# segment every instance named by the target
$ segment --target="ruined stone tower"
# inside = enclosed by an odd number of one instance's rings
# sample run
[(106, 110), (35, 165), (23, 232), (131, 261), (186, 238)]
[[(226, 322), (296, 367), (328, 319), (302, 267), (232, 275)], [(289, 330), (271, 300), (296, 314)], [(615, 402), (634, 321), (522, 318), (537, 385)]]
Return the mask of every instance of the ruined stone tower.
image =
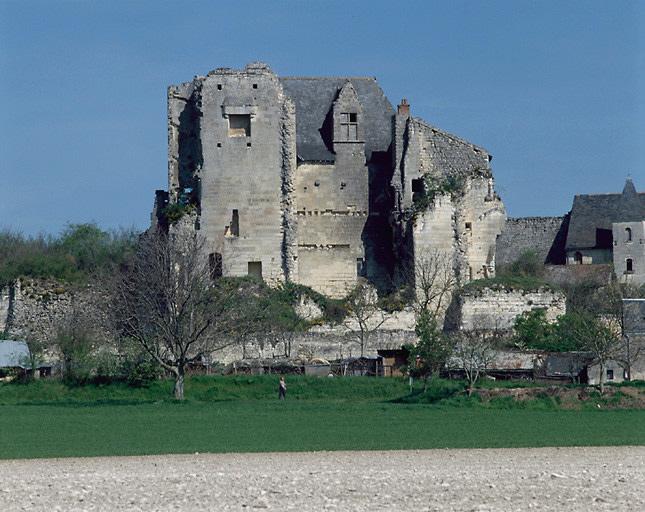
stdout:
[(212, 251), (209, 256), (215, 273), (230, 276), (254, 275), (271, 282), (292, 280), (331, 296), (342, 296), (363, 276), (383, 290), (395, 288), (400, 269), (426, 250), (444, 250), (461, 281), (494, 273), (494, 241), (505, 219), (504, 207), (494, 190), (488, 152), (441, 131), (410, 115), (410, 106), (403, 102), (396, 113), (373, 77), (278, 77), (264, 63), (251, 63), (242, 70), (222, 68), (168, 89), (168, 125), (169, 159), (168, 192), (158, 191), (153, 222), (163, 226), (189, 211), (195, 227), (204, 234)]

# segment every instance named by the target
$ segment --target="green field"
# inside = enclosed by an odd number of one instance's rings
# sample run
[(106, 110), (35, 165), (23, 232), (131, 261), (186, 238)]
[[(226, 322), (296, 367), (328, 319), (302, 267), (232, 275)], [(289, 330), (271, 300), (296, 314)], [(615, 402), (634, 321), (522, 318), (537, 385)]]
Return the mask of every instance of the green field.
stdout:
[(576, 411), (562, 410), (540, 401), (516, 406), (506, 401), (484, 405), (475, 400), (455, 402), (440, 400), (433, 404), (407, 404), (394, 401), (408, 392), (404, 380), (359, 378), (347, 379), (288, 378), (289, 392), (287, 402), (276, 400), (275, 377), (191, 378), (186, 389), (188, 400), (181, 404), (168, 399), (171, 383), (158, 382), (149, 388), (134, 389), (119, 385), (68, 387), (53, 381), (25, 385), (0, 384), (0, 458), (13, 458), (156, 454), (165, 453), (342, 450), (611, 445), (645, 445), (645, 410), (623, 410), (587, 409)]

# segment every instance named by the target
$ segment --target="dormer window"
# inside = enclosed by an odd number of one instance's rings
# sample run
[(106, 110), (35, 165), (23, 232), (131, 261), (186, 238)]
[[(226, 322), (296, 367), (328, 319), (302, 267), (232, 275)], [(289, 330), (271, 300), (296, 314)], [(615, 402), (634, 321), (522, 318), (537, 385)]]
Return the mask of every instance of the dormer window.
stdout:
[(340, 118), (341, 140), (350, 141), (358, 141), (358, 113), (349, 113), (345, 112), (340, 114)]

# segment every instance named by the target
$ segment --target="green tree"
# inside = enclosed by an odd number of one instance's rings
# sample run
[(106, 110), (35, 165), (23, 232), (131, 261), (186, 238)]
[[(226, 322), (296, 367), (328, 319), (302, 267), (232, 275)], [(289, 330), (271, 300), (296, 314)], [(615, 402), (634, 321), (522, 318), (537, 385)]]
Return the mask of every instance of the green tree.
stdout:
[(521, 348), (544, 350), (550, 350), (554, 345), (554, 327), (547, 321), (545, 309), (539, 308), (522, 313), (515, 321), (514, 328), (514, 341), (517, 346)]
[(444, 367), (453, 350), (453, 341), (440, 330), (435, 316), (425, 309), (418, 314), (415, 330), (418, 340), (416, 345), (408, 347), (410, 352), (408, 363), (411, 375), (422, 378), (424, 382), (424, 393), (427, 389), (428, 381), (434, 374), (438, 374), (440, 370)]

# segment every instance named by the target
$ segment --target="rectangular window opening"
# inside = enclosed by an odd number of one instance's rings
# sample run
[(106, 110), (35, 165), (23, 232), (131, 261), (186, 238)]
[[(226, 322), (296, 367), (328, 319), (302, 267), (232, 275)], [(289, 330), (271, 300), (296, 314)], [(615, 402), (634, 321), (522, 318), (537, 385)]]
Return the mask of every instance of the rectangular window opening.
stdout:
[(231, 228), (231, 235), (236, 237), (239, 236), (239, 213), (237, 209), (233, 209), (232, 211)]
[(251, 125), (250, 114), (230, 114), (228, 117), (229, 124), (228, 135), (230, 137), (251, 137)]
[(358, 141), (358, 129), (357, 113), (352, 113), (346, 112), (340, 114), (340, 130), (341, 140), (350, 141)]
[(262, 279), (262, 262), (260, 261), (252, 261), (248, 262), (248, 275)]
[(614, 380), (614, 373), (613, 369), (607, 369), (607, 380)]
[(357, 276), (358, 277), (365, 277), (366, 272), (365, 263), (363, 258), (357, 258), (356, 262)]

